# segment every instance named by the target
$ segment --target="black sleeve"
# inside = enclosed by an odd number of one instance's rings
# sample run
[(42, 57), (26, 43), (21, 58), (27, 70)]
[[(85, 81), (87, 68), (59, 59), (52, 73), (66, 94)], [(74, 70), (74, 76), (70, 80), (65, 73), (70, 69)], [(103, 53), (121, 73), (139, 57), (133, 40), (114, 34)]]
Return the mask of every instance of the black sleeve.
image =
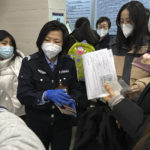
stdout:
[(31, 68), (31, 64), (29, 59), (29, 62), (25, 57), (22, 62), (22, 63), (18, 79), (18, 86), (17, 93), (17, 97), (21, 103), (21, 104), (28, 105), (38, 105), (41, 101), (42, 95), (44, 91), (37, 91), (34, 85), (33, 80), (33, 72)]
[(147, 124), (147, 116), (144, 115), (144, 112), (141, 107), (139, 107), (136, 103), (131, 100), (127, 99), (125, 99), (123, 100), (115, 106), (112, 112), (113, 116), (118, 120), (121, 126), (129, 135), (133, 137), (138, 135), (146, 124)]

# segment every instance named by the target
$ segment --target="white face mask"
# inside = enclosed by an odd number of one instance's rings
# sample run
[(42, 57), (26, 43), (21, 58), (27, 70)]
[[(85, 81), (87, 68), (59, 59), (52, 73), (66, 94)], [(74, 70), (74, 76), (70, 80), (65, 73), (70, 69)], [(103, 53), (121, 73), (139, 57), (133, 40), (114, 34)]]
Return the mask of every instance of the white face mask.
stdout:
[(50, 59), (54, 58), (56, 56), (62, 51), (62, 47), (55, 44), (49, 43), (43, 43), (41, 47), (45, 55)]
[(97, 33), (98, 33), (100, 37), (105, 37), (103, 36), (107, 35), (108, 31), (108, 29), (105, 29), (101, 28), (103, 29), (97, 29)]
[(126, 38), (127, 38), (131, 35), (134, 28), (133, 25), (129, 24), (121, 24), (121, 28), (123, 33)]

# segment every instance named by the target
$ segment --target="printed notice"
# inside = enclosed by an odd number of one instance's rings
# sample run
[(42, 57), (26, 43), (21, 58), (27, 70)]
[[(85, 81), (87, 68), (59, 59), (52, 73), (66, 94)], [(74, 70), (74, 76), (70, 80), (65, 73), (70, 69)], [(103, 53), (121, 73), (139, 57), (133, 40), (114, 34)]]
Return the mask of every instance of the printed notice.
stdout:
[(117, 80), (116, 70), (115, 68), (114, 61), (113, 57), (112, 50), (104, 49), (93, 52), (87, 53), (82, 56), (83, 60), (84, 71), (86, 86), (87, 91), (88, 99), (91, 99), (103, 97), (108, 95), (104, 87), (104, 83), (112, 84), (111, 85), (112, 89), (115, 91), (120, 91), (121, 89), (121, 87)]

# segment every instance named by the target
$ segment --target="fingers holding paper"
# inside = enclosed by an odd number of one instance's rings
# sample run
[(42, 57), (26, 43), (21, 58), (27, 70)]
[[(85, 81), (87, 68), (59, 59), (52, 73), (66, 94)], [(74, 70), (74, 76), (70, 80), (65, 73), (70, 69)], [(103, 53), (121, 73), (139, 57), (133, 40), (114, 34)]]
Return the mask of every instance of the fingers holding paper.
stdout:
[(104, 97), (104, 99), (105, 101), (109, 101), (115, 94), (115, 93), (111, 88), (109, 85), (110, 84), (104, 84), (104, 86), (106, 90), (109, 94), (109, 96)]

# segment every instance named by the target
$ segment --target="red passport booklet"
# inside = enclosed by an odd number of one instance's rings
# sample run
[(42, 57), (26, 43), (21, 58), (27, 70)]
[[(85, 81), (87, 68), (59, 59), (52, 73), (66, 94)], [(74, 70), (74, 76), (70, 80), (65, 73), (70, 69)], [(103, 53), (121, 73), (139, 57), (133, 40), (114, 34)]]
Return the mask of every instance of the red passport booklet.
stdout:
[(148, 61), (147, 59), (143, 59), (143, 56), (140, 57), (136, 59), (136, 60), (132, 62), (132, 64), (148, 72), (150, 72), (150, 58)]

